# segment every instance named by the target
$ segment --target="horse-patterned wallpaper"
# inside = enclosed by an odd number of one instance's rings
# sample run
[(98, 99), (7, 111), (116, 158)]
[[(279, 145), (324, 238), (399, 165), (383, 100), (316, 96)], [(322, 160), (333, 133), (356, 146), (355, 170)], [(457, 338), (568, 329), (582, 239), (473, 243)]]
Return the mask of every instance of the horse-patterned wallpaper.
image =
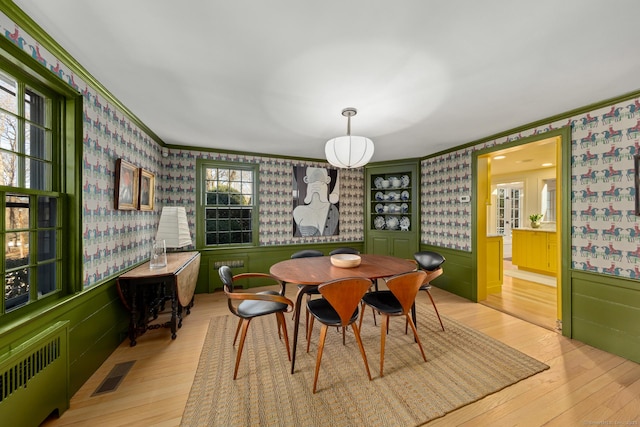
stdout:
[(571, 214), (572, 268), (609, 275), (640, 279), (640, 271), (637, 265), (640, 260), (640, 217), (635, 215), (635, 182), (634, 155), (640, 152), (640, 98), (629, 100), (492, 141), (424, 160), (421, 165), (421, 187), (422, 207), (421, 242), (428, 244), (466, 251), (471, 251), (471, 204), (459, 202), (459, 196), (471, 194), (471, 160), (474, 151), (545, 132), (565, 126), (572, 126), (571, 188)]

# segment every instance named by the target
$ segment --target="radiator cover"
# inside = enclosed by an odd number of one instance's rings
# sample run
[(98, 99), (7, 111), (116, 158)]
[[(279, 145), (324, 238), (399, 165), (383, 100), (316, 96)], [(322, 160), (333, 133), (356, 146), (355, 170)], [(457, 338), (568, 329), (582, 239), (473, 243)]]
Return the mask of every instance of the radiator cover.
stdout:
[(0, 419), (3, 425), (26, 426), (31, 425), (36, 426), (43, 422), (55, 410), (61, 415), (69, 406), (68, 321), (59, 321), (29, 337), (11, 344), (8, 350), (0, 355)]

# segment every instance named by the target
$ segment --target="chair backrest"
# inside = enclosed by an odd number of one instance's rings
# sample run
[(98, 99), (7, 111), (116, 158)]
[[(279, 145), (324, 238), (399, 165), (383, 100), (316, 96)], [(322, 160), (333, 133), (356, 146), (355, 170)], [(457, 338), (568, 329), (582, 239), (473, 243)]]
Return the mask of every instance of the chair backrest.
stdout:
[(319, 250), (307, 249), (308, 250), (303, 250), (296, 252), (295, 253), (291, 255), (291, 259), (301, 258), (312, 257), (320, 257), (325, 255), (320, 251)]
[(225, 293), (230, 293), (234, 292), (233, 275), (230, 267), (226, 266), (221, 266), (219, 269), (219, 275), (221, 280), (223, 284)]
[(436, 252), (430, 251), (422, 251), (414, 254), (414, 258), (418, 264), (421, 269), (425, 270), (430, 272), (438, 269), (445, 262), (445, 258), (440, 254)]
[(371, 286), (371, 280), (363, 278), (345, 278), (327, 282), (318, 286), (318, 290), (323, 297), (328, 301), (340, 317), (342, 326), (348, 325), (351, 318), (358, 307), (363, 296)]
[(426, 271), (419, 270), (395, 276), (386, 281), (387, 286), (399, 302), (402, 308), (403, 314), (408, 313), (414, 302), (417, 294), (427, 275)]
[(340, 247), (333, 250), (329, 253), (329, 255), (342, 254), (350, 254), (359, 255), (360, 253), (359, 251), (353, 248), (347, 247)]

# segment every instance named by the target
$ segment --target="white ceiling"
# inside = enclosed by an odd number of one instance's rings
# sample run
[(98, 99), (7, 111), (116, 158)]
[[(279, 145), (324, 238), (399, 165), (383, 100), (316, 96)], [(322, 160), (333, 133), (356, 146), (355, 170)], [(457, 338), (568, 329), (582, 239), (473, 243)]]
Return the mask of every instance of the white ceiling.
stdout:
[(99, 1), (73, 0), (14, 0), (37, 23), (166, 143), (302, 157), (323, 158), (325, 141), (346, 132), (346, 119), (340, 114), (343, 107), (356, 107), (359, 111), (350, 124), (352, 133), (370, 137), (375, 143), (374, 161), (424, 156), (570, 110), (640, 89), (639, 0), (441, 0), (328, 0), (311, 2), (296, 0), (188, 0), (121, 0)]

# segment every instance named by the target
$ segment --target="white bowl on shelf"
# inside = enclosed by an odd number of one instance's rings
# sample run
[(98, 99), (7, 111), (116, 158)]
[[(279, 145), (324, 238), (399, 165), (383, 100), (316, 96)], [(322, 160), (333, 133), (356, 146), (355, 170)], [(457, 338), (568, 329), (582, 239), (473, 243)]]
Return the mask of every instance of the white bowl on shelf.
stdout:
[(359, 266), (361, 262), (361, 258), (359, 255), (351, 254), (337, 254), (331, 256), (331, 262), (333, 266), (341, 268), (353, 268)]

